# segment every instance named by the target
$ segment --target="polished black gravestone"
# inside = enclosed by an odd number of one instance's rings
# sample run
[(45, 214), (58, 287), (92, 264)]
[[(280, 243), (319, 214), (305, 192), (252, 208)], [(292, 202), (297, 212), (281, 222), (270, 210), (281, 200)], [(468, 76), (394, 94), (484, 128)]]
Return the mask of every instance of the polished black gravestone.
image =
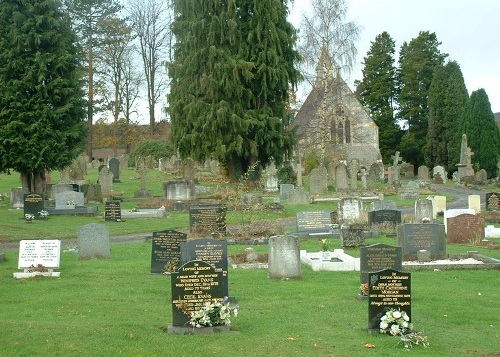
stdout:
[(105, 204), (105, 211), (104, 213), (105, 221), (113, 221), (120, 222), (121, 220), (121, 206), (120, 201), (106, 201)]
[(221, 284), (223, 290), (224, 296), (228, 296), (228, 265), (227, 246), (227, 242), (213, 239), (198, 239), (196, 240), (192, 240), (181, 244), (180, 248), (181, 260), (181, 265), (194, 260), (201, 260), (213, 266), (216, 271), (222, 273)]
[(36, 193), (30, 193), (28, 194), (24, 194), (24, 215), (32, 215), (34, 219), (42, 219), (40, 212), (44, 210), (44, 198), (42, 194)]
[(199, 310), (206, 302), (210, 302), (214, 299), (223, 299), (225, 295), (222, 288), (223, 272), (217, 270), (207, 262), (195, 260), (188, 262), (180, 267), (177, 272), (173, 272), (171, 276), (172, 310), (173, 326), (185, 326), (189, 321), (191, 312)]
[(217, 234), (226, 236), (226, 209), (225, 205), (219, 204), (200, 204), (198, 205), (190, 205), (189, 212), (190, 232), (201, 235), (205, 234), (210, 235)]
[(151, 269), (151, 273), (162, 273), (166, 272), (169, 273), (177, 271), (180, 265), (180, 245), (186, 242), (187, 238), (187, 234), (173, 230), (165, 230), (163, 231), (153, 232), (152, 241)]
[(403, 261), (417, 261), (417, 253), (421, 250), (425, 250), (429, 251), (431, 260), (435, 260), (446, 259), (446, 247), (447, 241), (444, 224), (436, 223), (418, 223), (414, 224), (403, 224), (398, 226), (397, 234), (398, 240), (398, 245), (402, 247), (403, 257)]
[(401, 223), (401, 210), (394, 210), (384, 209), (382, 210), (377, 210), (368, 212), (368, 221), (370, 225), (378, 225), (389, 224), (395, 226)]
[(391, 269), (387, 269), (376, 272), (369, 273), (368, 280), (368, 292), (369, 296), (368, 301), (369, 305), (368, 310), (368, 332), (376, 332), (380, 330), (380, 319), (390, 308), (405, 311), (411, 321), (411, 274)]
[(398, 246), (392, 246), (384, 244), (376, 244), (360, 248), (360, 282), (363, 284), (368, 283), (368, 273), (387, 269), (402, 270), (402, 248)]

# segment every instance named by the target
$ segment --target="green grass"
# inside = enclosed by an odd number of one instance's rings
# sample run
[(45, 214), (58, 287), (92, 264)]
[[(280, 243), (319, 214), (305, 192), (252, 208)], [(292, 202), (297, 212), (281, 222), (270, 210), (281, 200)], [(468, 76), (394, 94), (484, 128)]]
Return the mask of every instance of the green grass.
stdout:
[[(0, 273), (0, 285), (2, 328), (0, 343), (2, 356), (155, 356), (163, 355), (188, 356), (406, 356), (410, 353), (414, 356), (491, 356), (500, 354), (498, 283), (498, 271), (428, 271), (412, 273), (412, 319), (416, 329), (425, 331), (431, 344), (428, 349), (416, 348), (409, 352), (397, 345), (397, 338), (367, 334), (368, 307), (366, 301), (358, 301), (359, 272), (314, 272), (303, 266), (301, 280), (269, 280), (266, 270), (229, 269), (230, 294), (235, 296), (240, 307), (239, 317), (233, 319), (232, 329), (236, 333), (206, 336), (169, 335), (164, 331), (171, 320), (170, 276), (150, 274), (150, 243), (112, 244), (110, 259), (79, 261), (76, 254), (63, 253), (61, 259), (61, 278), (12, 279), (12, 273), (17, 270), (17, 251), (8, 251)], [(230, 246), (230, 251), (242, 251), (245, 246)], [(367, 343), (375, 344), (375, 349), (364, 348)]]

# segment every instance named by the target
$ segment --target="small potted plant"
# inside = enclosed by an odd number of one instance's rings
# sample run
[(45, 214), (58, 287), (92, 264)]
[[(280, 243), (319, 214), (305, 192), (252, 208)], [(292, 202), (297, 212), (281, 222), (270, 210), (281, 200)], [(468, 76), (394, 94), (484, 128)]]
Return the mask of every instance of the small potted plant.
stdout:
[(48, 215), (49, 217), (49, 212), (44, 210), (40, 210), (42, 211), (38, 212), (38, 215), (41, 220), (47, 220)]
[(330, 252), (329, 249), (329, 244), (327, 239), (321, 239), (322, 253), (322, 260), (328, 260), (328, 262), (331, 258)]
[(25, 219), (26, 223), (32, 223), (32, 222), (35, 217), (33, 214), (25, 214), (24, 217), (25, 215)]

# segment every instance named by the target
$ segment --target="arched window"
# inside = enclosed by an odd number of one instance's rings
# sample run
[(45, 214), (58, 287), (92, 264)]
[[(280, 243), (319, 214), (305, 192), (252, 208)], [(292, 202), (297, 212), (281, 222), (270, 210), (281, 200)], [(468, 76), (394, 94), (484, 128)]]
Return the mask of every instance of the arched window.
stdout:
[(337, 142), (337, 133), (336, 124), (335, 120), (331, 120), (330, 128), (331, 132), (331, 139), (334, 144), (338, 143)]
[(343, 105), (339, 105), (334, 109), (335, 117), (332, 121), (331, 126), (331, 133), (332, 139), (335, 143), (342, 144), (347, 143), (351, 143), (351, 126), (350, 121), (348, 117), (348, 111)]
[(346, 118), (345, 123), (345, 143), (351, 143), (351, 136), (350, 127), (350, 123), (349, 119)]

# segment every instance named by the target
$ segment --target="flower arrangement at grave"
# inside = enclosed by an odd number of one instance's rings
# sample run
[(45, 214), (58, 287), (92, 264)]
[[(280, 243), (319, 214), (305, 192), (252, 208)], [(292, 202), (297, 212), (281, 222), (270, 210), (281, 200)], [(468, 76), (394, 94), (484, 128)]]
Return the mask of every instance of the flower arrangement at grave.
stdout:
[(24, 215), (26, 222), (27, 222), (31, 223), (35, 217), (33, 214), (26, 214)]
[(214, 299), (210, 302), (207, 302), (198, 310), (191, 312), (190, 320), (188, 322), (191, 326), (199, 328), (204, 327), (209, 327), (221, 325), (230, 325), (231, 321), (231, 316), (237, 316), (238, 312), (238, 305), (233, 306), (229, 306), (228, 296), (222, 299)]
[(28, 273), (41, 272), (45, 272), (47, 271), (45, 267), (41, 264), (37, 264), (39, 265), (31, 265), (27, 270)]
[(173, 259), (169, 261), (165, 265), (163, 274), (168, 274), (177, 271), (180, 262), (179, 259)]
[(326, 239), (321, 239), (322, 251), (325, 252), (329, 251), (329, 247), (328, 240)]
[(43, 219), (47, 219), (48, 215), (49, 217), (49, 212), (44, 210), (40, 210), (42, 211), (38, 212), (38, 216)]
[(368, 296), (368, 291), (369, 287), (368, 283), (364, 283), (360, 285), (360, 294), (363, 296)]
[(73, 200), (68, 200), (67, 203), (67, 205), (71, 205), (72, 206), (76, 205), (75, 201)]
[(424, 347), (429, 347), (427, 336), (420, 332), (414, 331), (409, 317), (405, 311), (391, 308), (380, 318), (380, 332), (384, 334), (389, 334), (393, 336), (399, 336), (400, 340), (407, 349), (411, 348), (415, 345), (420, 345)]

